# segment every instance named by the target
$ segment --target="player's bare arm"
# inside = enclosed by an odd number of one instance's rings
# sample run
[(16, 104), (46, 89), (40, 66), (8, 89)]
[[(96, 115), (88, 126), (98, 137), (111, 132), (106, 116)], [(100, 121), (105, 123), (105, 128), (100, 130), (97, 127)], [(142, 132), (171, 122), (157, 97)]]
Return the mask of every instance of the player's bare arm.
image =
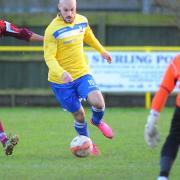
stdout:
[(29, 40), (30, 41), (43, 41), (44, 37), (35, 33), (33, 33)]
[(73, 80), (72, 76), (67, 72), (66, 71), (64, 72), (63, 73), (61, 77), (62, 81), (65, 83), (72, 82)]
[(102, 53), (102, 57), (107, 60), (108, 63), (111, 63), (112, 61), (112, 57), (109, 52), (105, 51), (106, 52)]

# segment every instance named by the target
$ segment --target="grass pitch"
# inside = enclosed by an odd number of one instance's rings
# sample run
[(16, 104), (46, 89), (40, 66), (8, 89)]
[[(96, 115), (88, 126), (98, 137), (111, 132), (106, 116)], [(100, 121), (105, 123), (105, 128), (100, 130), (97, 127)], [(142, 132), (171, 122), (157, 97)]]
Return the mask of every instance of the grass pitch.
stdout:
[[(161, 142), (158, 147), (152, 150), (145, 144), (143, 135), (144, 131), (144, 127), (148, 111), (142, 108), (107, 108), (105, 116), (106, 122), (112, 126), (116, 137), (112, 140), (107, 139), (100, 133), (98, 129), (89, 123), (89, 128), (92, 140), (96, 143), (101, 150), (102, 155), (98, 157), (90, 156), (86, 158), (79, 158), (72, 156), (69, 149), (69, 145), (71, 141), (76, 134), (73, 128), (73, 120), (70, 114), (58, 108), (0, 108), (0, 118), (3, 120), (7, 133), (11, 132), (19, 134), (20, 138), (20, 142), (16, 148), (12, 156), (5, 156), (3, 150), (0, 151), (0, 179), (5, 180), (91, 180), (155, 180), (159, 172), (159, 161), (160, 149), (169, 130), (169, 126), (173, 111), (173, 108), (167, 108), (161, 113), (160, 120)], [(180, 160), (178, 157), (171, 172), (170, 180), (178, 180), (180, 176)], [(86, 109), (88, 121), (90, 118), (90, 110)]]

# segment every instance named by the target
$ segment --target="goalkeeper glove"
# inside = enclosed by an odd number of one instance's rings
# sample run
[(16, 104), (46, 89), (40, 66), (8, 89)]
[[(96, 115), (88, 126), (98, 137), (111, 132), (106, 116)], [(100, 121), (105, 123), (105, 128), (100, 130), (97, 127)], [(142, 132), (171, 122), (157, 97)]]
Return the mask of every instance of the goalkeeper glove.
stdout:
[(152, 148), (153, 148), (158, 144), (160, 140), (160, 136), (159, 131), (157, 127), (157, 123), (159, 116), (159, 112), (151, 110), (150, 114), (148, 115), (147, 122), (145, 126), (144, 136), (145, 140), (149, 147), (150, 146)]

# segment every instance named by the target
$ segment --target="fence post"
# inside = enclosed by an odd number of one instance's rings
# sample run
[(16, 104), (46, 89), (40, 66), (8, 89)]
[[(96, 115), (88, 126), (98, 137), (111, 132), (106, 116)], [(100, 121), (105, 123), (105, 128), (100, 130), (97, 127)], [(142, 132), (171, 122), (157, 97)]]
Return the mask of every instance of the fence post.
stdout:
[(98, 17), (99, 18), (98, 33), (98, 37), (102, 44), (106, 44), (106, 18), (105, 14), (103, 14)]
[(146, 109), (150, 109), (151, 103), (151, 93), (150, 92), (146, 92), (145, 97), (145, 107)]
[(150, 12), (151, 4), (151, 0), (143, 0), (142, 8), (142, 12), (145, 14), (149, 14)]

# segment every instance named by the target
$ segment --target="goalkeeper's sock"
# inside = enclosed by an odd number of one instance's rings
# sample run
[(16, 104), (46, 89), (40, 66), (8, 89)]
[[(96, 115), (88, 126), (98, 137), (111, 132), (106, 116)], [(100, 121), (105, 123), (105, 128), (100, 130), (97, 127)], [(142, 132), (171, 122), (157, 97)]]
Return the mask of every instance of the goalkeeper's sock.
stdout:
[(87, 122), (82, 123), (78, 122), (75, 120), (74, 123), (74, 127), (76, 131), (79, 135), (83, 135), (89, 137), (89, 133), (87, 127)]
[(97, 109), (96, 107), (92, 106), (92, 123), (97, 126), (98, 124), (99, 126), (100, 122), (102, 119), (104, 115), (105, 109), (104, 108), (102, 109)]
[(162, 158), (161, 156), (160, 163), (161, 169), (160, 173), (160, 177), (168, 177), (169, 175), (169, 173), (173, 164), (174, 160), (173, 158), (164, 156)]

